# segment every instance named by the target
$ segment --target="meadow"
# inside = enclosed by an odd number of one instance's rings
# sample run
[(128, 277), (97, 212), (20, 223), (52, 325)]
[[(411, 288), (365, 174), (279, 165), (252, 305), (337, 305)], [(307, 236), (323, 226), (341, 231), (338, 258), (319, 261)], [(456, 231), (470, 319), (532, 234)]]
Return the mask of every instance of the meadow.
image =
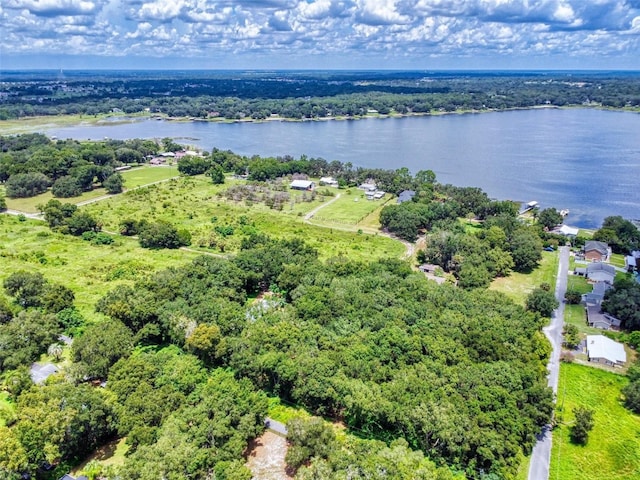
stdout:
[[(549, 480), (566, 479), (597, 480), (607, 479), (614, 480), (630, 480), (640, 478), (640, 416), (635, 414), (624, 408), (621, 401), (621, 390), (628, 382), (627, 378), (621, 375), (583, 365), (563, 363), (560, 369), (560, 375), (556, 413), (558, 424), (554, 431)], [(586, 446), (573, 444), (570, 440), (570, 428), (574, 421), (573, 409), (578, 406), (585, 406), (594, 409), (594, 426)]]
[[(120, 222), (127, 218), (151, 221), (163, 220), (190, 231), (192, 238), (192, 248), (211, 253), (233, 253), (239, 249), (242, 238), (253, 233), (262, 233), (278, 238), (301, 238), (317, 249), (322, 259), (341, 256), (365, 260), (389, 257), (401, 258), (404, 248), (401, 243), (377, 234), (372, 235), (360, 234), (329, 225), (321, 227), (305, 223), (304, 214), (323, 204), (319, 199), (312, 202), (301, 202), (297, 193), (292, 193), (292, 201), (280, 211), (272, 209), (262, 203), (227, 200), (223, 193), (229, 185), (213, 185), (207, 177), (183, 177), (166, 182), (137, 189), (84, 207), (91, 214), (102, 222), (104, 231), (118, 232)], [(325, 197), (324, 202), (328, 202), (332, 197)]]

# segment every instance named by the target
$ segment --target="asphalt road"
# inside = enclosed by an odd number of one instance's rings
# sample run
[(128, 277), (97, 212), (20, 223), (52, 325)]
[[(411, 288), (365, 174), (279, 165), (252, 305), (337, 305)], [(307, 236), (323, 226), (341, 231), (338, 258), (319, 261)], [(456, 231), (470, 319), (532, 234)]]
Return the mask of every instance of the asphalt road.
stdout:
[[(548, 365), (548, 384), (553, 390), (554, 394), (557, 394), (561, 350), (562, 344), (562, 333), (564, 320), (564, 297), (567, 287), (567, 276), (569, 260), (569, 247), (564, 246), (559, 248), (559, 262), (555, 294), (560, 306), (553, 312), (550, 324), (543, 329), (552, 346), (552, 351)], [(528, 480), (548, 480), (552, 441), (551, 425), (546, 425), (537, 437), (537, 442), (532, 451)]]

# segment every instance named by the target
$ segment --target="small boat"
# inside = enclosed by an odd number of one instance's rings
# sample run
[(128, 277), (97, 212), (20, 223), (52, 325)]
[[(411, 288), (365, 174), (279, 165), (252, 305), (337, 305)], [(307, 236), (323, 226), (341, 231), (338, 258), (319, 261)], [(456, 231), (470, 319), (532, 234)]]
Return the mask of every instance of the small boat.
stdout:
[(570, 212), (569, 209), (562, 209), (560, 212), (560, 214), (564, 217), (566, 217), (569, 213)]

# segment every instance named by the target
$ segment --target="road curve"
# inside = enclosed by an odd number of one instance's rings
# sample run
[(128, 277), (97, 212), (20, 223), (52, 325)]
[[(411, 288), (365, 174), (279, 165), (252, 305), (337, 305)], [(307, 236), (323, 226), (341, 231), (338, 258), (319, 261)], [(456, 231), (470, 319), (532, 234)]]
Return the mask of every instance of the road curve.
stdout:
[[(548, 386), (552, 388), (555, 396), (557, 392), (560, 362), (560, 356), (562, 345), (562, 335), (564, 320), (564, 297), (567, 287), (567, 276), (569, 261), (569, 247), (565, 246), (559, 248), (559, 260), (555, 294), (560, 306), (553, 312), (550, 324), (543, 329), (552, 346), (552, 351), (547, 368), (549, 372), (548, 377)], [(537, 441), (532, 451), (528, 476), (528, 480), (548, 480), (551, 455), (552, 437), (552, 426), (548, 423), (537, 437)]]

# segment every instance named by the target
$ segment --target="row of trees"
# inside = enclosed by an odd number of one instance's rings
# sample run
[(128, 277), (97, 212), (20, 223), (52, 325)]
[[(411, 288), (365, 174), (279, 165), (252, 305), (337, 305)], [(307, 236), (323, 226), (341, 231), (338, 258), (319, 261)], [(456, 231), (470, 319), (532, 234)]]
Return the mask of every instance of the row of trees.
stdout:
[(640, 94), (637, 78), (628, 75), (608, 76), (598, 75), (541, 77), (537, 74), (501, 75), (430, 75), (428, 79), (419, 71), (380, 75), (374, 72), (363, 72), (350, 75), (297, 75), (259, 76), (224, 78), (220, 76), (204, 78), (200, 76), (189, 77), (144, 79), (125, 77), (106, 80), (102, 77), (82, 78), (69, 78), (63, 81), (44, 78), (37, 82), (30, 78), (24, 82), (19, 79), (5, 83), (8, 95), (0, 109), (0, 119), (37, 115), (82, 114), (90, 115), (120, 111), (127, 114), (147, 111), (181, 117), (241, 119), (245, 118), (264, 119), (274, 115), (295, 119), (343, 116), (361, 116), (372, 110), (382, 114), (428, 113), (434, 111), (477, 110), (520, 108), (541, 105), (565, 106), (595, 103), (617, 108), (640, 105)]

